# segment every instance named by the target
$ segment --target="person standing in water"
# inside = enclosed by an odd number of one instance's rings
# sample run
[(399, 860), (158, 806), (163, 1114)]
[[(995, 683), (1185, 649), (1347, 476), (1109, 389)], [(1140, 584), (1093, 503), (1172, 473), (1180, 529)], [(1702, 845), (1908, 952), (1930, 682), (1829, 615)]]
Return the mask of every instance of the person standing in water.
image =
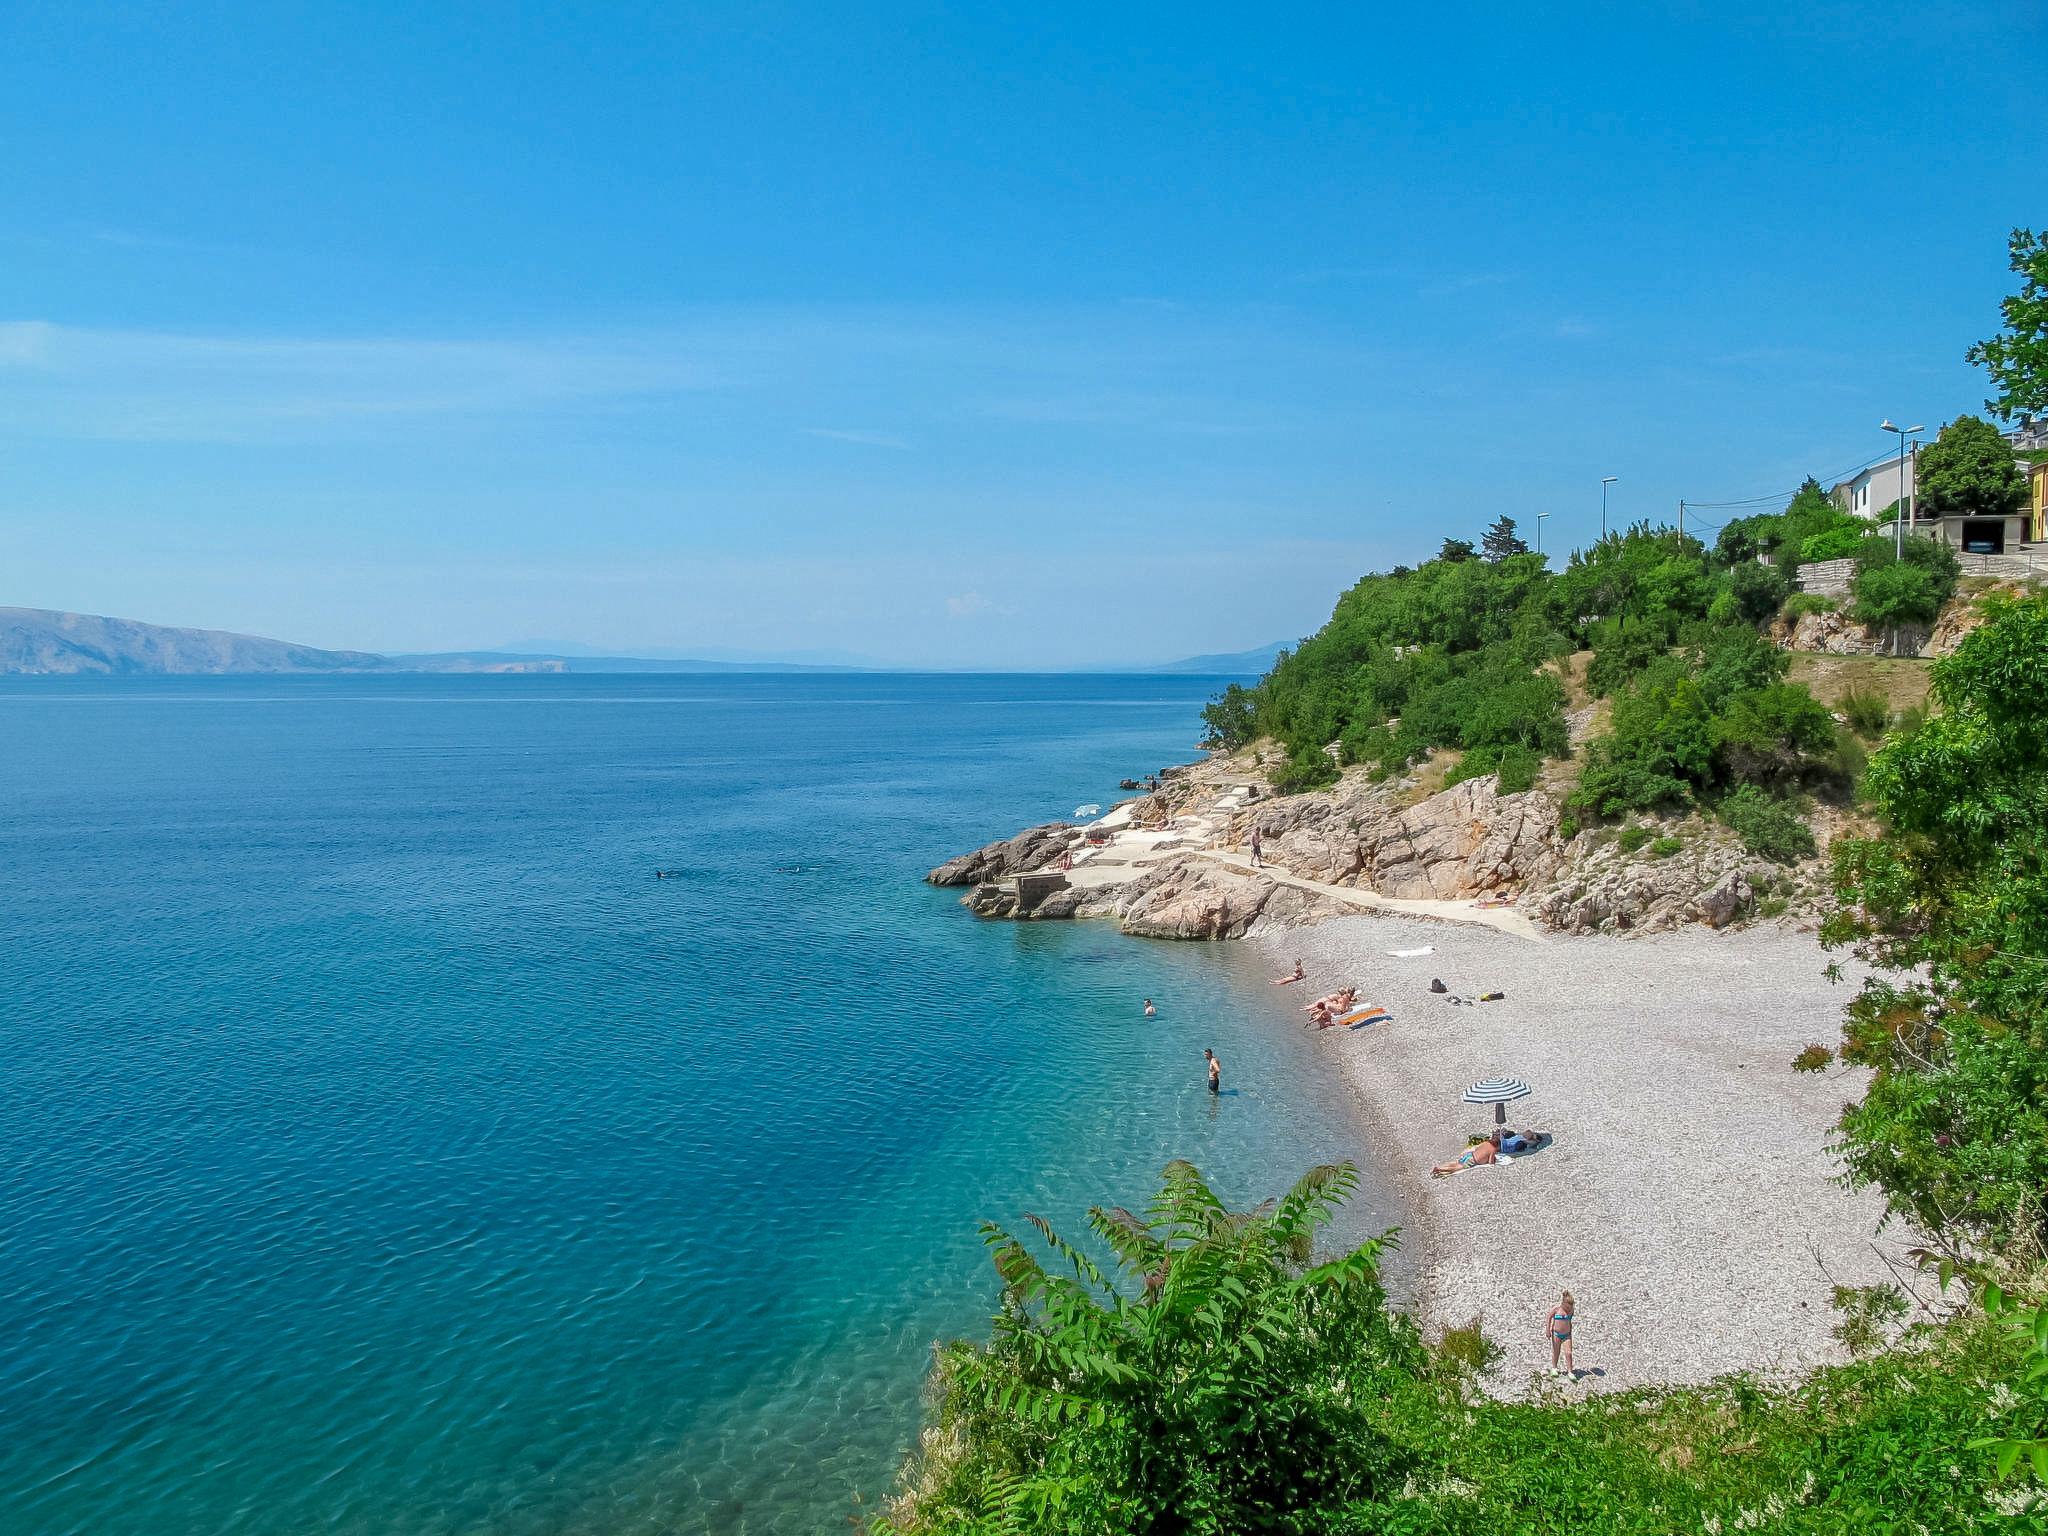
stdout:
[(1552, 1350), (1552, 1370), (1556, 1373), (1561, 1354), (1565, 1373), (1576, 1376), (1573, 1360), (1573, 1337), (1575, 1317), (1575, 1300), (1570, 1290), (1563, 1290), (1560, 1302), (1546, 1321), (1545, 1331)]
[(1149, 997), (1144, 1000), (1143, 1007), (1143, 1013), (1147, 1018), (1155, 1016), (1156, 1012), (1155, 1005)]
[(1211, 1049), (1205, 1048), (1204, 1053), (1207, 1065), (1208, 1089), (1213, 1094), (1220, 1093), (1220, 1061)]

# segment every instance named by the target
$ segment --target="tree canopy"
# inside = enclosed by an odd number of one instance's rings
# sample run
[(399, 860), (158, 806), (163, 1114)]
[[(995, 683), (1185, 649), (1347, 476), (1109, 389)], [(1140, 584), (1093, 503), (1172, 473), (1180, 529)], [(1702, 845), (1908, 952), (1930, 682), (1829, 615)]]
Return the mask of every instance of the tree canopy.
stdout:
[(2048, 237), (2020, 227), (2011, 232), (2008, 250), (2011, 270), (2022, 279), (2019, 290), (2001, 302), (2004, 326), (2000, 334), (1971, 346), (1966, 355), (1969, 362), (1985, 367), (1998, 394), (1986, 402), (1987, 411), (2008, 419), (2025, 414), (2048, 414)]
[(2009, 443), (1997, 429), (1981, 418), (1965, 414), (1943, 426), (1935, 441), (1919, 452), (1916, 468), (1917, 512), (1935, 516), (2005, 517), (2018, 512), (2026, 500), (2026, 486)]

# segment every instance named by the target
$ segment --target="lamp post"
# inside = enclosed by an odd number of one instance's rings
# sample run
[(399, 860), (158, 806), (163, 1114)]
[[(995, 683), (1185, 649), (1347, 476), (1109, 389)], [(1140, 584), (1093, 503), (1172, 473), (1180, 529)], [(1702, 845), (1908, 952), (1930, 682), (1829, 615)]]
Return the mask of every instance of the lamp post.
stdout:
[(1911, 517), (1913, 492), (1906, 478), (1908, 470), (1907, 437), (1925, 431), (1924, 425), (1899, 428), (1887, 418), (1881, 424), (1881, 429), (1899, 436), (1899, 470), (1903, 509), (1895, 515), (1895, 558), (1903, 559), (1903, 533), (1905, 522)]
[(1607, 487), (1619, 479), (1615, 476), (1606, 476), (1601, 480), (1601, 536), (1603, 540), (1607, 535)]
[(1536, 552), (1540, 555), (1542, 551), (1542, 524), (1552, 514), (1546, 513), (1538, 513), (1536, 520)]

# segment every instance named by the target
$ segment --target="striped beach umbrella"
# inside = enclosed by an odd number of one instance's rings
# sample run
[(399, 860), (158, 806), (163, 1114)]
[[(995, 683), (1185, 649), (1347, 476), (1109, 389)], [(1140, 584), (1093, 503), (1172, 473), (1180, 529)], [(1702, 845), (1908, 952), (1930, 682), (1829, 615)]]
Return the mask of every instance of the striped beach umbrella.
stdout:
[(1473, 1083), (1463, 1091), (1463, 1102), (1494, 1105), (1496, 1125), (1505, 1124), (1504, 1106), (1507, 1102), (1528, 1096), (1532, 1091), (1526, 1082), (1515, 1077), (1501, 1076)]

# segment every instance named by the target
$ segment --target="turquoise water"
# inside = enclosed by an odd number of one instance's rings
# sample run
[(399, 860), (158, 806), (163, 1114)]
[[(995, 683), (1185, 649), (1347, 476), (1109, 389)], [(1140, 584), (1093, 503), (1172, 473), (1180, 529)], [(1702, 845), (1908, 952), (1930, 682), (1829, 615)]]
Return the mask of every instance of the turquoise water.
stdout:
[[(579, 677), (19, 680), (0, 684), (0, 1029), (8, 1082), (0, 1155), (0, 1530), (27, 1535), (804, 1532), (840, 1529), (882, 1492), (917, 1423), (919, 1382), (933, 1340), (981, 1330), (996, 1294), (975, 1223), (1033, 1210), (1075, 1227), (1090, 1201), (1141, 1202), (1168, 1156), (1194, 1158), (1234, 1200), (1271, 1194), (1310, 1160), (1359, 1153), (1344, 1101), (1243, 948), (1131, 941), (1104, 924), (983, 924), (917, 877), (961, 848), (1116, 795), (1115, 780), (1187, 757), (1208, 678)], [(1235, 1092), (1213, 1101), (1201, 1084), (1201, 1047), (1216, 1047)]]

